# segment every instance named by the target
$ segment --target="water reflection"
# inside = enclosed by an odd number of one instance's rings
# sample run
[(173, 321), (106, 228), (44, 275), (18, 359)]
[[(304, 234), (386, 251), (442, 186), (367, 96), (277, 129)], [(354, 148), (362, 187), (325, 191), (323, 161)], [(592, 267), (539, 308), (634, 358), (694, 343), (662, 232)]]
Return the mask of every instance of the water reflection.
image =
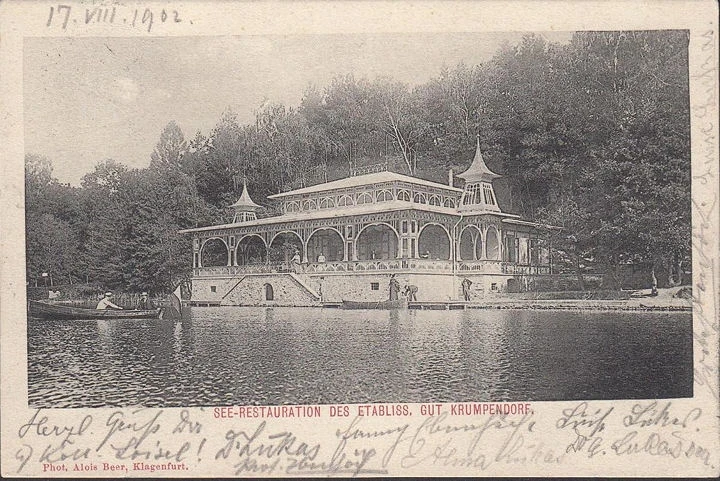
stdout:
[(398, 402), (503, 401), (683, 397), (692, 395), (692, 350), (690, 313), (599, 313), (493, 310), (441, 311), (352, 311), (317, 309), (216, 307), (190, 309), (184, 320), (117, 320), (49, 322), (30, 320), (28, 324), (28, 371), (30, 404), (35, 407), (128, 406), (199, 406), (203, 405)]

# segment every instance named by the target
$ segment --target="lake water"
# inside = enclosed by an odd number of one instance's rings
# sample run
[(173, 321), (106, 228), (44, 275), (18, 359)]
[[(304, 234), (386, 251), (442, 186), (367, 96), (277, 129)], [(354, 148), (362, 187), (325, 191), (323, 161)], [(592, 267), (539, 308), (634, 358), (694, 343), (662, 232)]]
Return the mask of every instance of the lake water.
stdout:
[(692, 330), (690, 313), (586, 312), (510, 310), (425, 311), (349, 311), (333, 309), (212, 307), (189, 309), (188, 320), (28, 321), (28, 365), (29, 405), (39, 407), (263, 405), (387, 402), (516, 401), (692, 397)]

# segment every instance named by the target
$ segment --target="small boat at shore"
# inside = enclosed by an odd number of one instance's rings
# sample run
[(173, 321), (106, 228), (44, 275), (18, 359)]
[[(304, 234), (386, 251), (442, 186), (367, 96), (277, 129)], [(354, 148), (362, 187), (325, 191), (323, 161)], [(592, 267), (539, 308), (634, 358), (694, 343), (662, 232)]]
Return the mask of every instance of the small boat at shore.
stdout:
[(342, 300), (342, 309), (404, 309), (408, 307), (408, 302), (404, 299), (400, 299), (396, 300), (376, 301), (358, 301)]
[(148, 310), (122, 310), (108, 309), (104, 310), (75, 307), (56, 304), (49, 304), (44, 302), (29, 300), (29, 313), (31, 317), (43, 319), (56, 320), (84, 320), (107, 319), (156, 319), (160, 317), (163, 308)]

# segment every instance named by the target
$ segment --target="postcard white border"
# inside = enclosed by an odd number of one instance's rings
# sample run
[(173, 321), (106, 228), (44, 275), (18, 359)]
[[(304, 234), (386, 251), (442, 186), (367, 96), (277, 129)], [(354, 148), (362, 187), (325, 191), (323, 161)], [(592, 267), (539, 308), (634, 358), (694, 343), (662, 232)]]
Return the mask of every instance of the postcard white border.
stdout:
[[(640, 2), (421, 2), (199, 2), (143, 3), (117, 2), (127, 8), (173, 8), (193, 23), (157, 24), (150, 34), (141, 29), (118, 25), (68, 25), (65, 30), (47, 27), (48, 7), (58, 2), (20, 1), (0, 4), (0, 82), (2, 106), (0, 167), (0, 244), (0, 315), (2, 428), (2, 476), (15, 476), (28, 445), (34, 453), (19, 475), (30, 476), (113, 476), (115, 472), (43, 472), (36, 459), (48, 440), (40, 436), (19, 436), (18, 431), (35, 413), (27, 407), (23, 182), (23, 38), (37, 36), (185, 36), (204, 35), (319, 34), (361, 32), (441, 32), (687, 29), (691, 32), (690, 61), (692, 124), (694, 291), (698, 300), (694, 316), (695, 398), (672, 400), (672, 415), (693, 418), (682, 428), (658, 429), (658, 435), (676, 443), (679, 436), (685, 448), (696, 446), (693, 456), (652, 455), (645, 451), (634, 455), (599, 455), (592, 457), (566, 454), (563, 463), (531, 460), (489, 463), (487, 469), (465, 465), (420, 464), (404, 468), (398, 456), (386, 468), (389, 475), (422, 476), (474, 475), (655, 476), (717, 476), (720, 472), (720, 441), (718, 387), (718, 281), (719, 265), (718, 146), (718, 6), (714, 1)], [(156, 471), (153, 476), (234, 476), (231, 464), (212, 459), (228, 429), (255, 429), (261, 420), (214, 419), (211, 409), (193, 408), (187, 411), (194, 421), (202, 423), (207, 449), (188, 461), (188, 471)], [(578, 402), (532, 402), (534, 429), (523, 440), (560, 455), (575, 437), (557, 425), (565, 410), (576, 408)], [(338, 444), (338, 432), (348, 427), (349, 419), (323, 417), (320, 423), (313, 419), (268, 421), (265, 432), (291, 431), (308, 444), (322, 443), (325, 451)], [(83, 444), (90, 438), (97, 444), (114, 410), (43, 409), (54, 425), (79, 428), (86, 413), (93, 414), (95, 430), (83, 434)], [(605, 447), (628, 434), (622, 420), (640, 401), (589, 401), (588, 410), (613, 413), (604, 427)], [(384, 430), (406, 423), (416, 430), (424, 419), (417, 414), (409, 418), (368, 417), (361, 422), (365, 431)], [(168, 449), (177, 449), (181, 435), (170, 433), (184, 410), (163, 408), (161, 434), (167, 434)], [(374, 463), (392, 444), (387, 436), (353, 446), (377, 450)], [(501, 443), (506, 436), (498, 431), (482, 438), (482, 445)], [(454, 424), (485, 422), (482, 417), (445, 419)], [(200, 432), (186, 436), (198, 451)], [(124, 409), (126, 420), (160, 410), (136, 414)], [(149, 472), (115, 473), (119, 476), (149, 476)], [(707, 452), (708, 465), (698, 460), (701, 449)], [(91, 2), (60, 2), (82, 8)], [(694, 419), (695, 408), (702, 409), (701, 417)], [(94, 454), (94, 462), (106, 462)], [(256, 477), (262, 473), (244, 473)]]

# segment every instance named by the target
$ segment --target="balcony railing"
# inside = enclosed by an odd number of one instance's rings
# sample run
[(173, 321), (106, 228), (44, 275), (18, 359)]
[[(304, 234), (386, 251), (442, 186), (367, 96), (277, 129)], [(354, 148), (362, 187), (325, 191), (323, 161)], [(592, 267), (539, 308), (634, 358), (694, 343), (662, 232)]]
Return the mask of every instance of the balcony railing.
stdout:
[(203, 267), (193, 269), (194, 276), (233, 276), (241, 274), (266, 273), (293, 272), (287, 264), (247, 264), (249, 265), (231, 266), (225, 266)]
[[(297, 272), (309, 274), (318, 273), (329, 273), (383, 271), (398, 271), (407, 270), (414, 271), (451, 273), (453, 269), (453, 262), (449, 260), (411, 259), (400, 259), (347, 261), (333, 261), (322, 263), (312, 263), (295, 265), (286, 263), (266, 264), (255, 264), (236, 266), (225, 266), (194, 268), (195, 277), (216, 276), (234, 276), (246, 274)], [(456, 272), (464, 274), (498, 274), (527, 275), (550, 274), (550, 266), (518, 265), (500, 261), (490, 260), (480, 260), (476, 261), (457, 261), (456, 266)]]
[(324, 272), (355, 272), (372, 271), (395, 270), (452, 271), (452, 262), (448, 260), (406, 259), (390, 259), (388, 260), (376, 260), (346, 261), (319, 263), (311, 263), (301, 267), (305, 273)]

